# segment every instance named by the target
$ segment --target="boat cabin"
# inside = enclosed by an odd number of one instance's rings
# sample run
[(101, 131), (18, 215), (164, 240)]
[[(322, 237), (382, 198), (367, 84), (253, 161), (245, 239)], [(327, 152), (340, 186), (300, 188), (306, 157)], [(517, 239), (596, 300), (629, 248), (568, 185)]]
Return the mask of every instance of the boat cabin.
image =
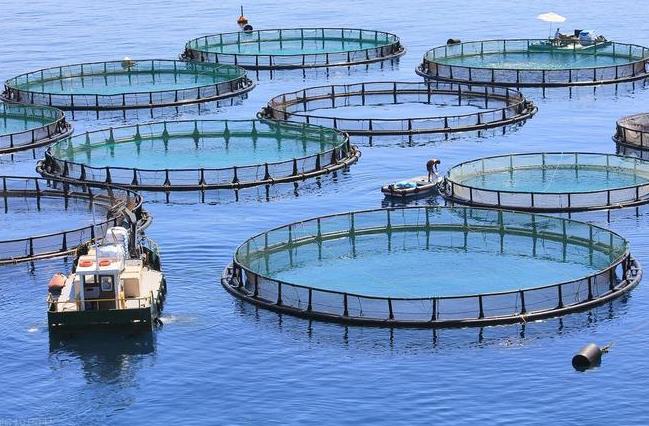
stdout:
[(140, 298), (140, 284), (142, 265), (142, 260), (128, 258), (128, 231), (123, 228), (116, 227), (111, 229), (104, 242), (100, 245), (91, 249), (88, 254), (82, 256), (78, 259), (74, 292), (78, 297), (80, 311), (121, 309), (125, 308), (127, 298)]

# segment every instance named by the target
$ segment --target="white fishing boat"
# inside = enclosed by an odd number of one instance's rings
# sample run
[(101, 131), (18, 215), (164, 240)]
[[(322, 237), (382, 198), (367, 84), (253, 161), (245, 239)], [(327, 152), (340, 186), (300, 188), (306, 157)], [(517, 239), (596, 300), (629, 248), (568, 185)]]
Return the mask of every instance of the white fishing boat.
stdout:
[(424, 196), (430, 195), (438, 191), (438, 185), (443, 181), (443, 177), (435, 175), (429, 180), (429, 176), (421, 176), (385, 185), (380, 189), (387, 197), (406, 198)]
[(573, 34), (569, 35), (558, 34), (553, 38), (528, 45), (530, 51), (540, 51), (551, 52), (558, 51), (562, 52), (583, 51), (595, 51), (612, 45), (612, 42), (607, 40), (603, 35), (597, 35), (593, 30), (582, 30), (576, 29)]
[(166, 291), (165, 279), (160, 270), (159, 253), (154, 243), (144, 238), (136, 242), (132, 231), (122, 227), (113, 227), (108, 229), (105, 236), (100, 243), (86, 246), (77, 256), (73, 271), (69, 276), (59, 273), (54, 275), (48, 286), (48, 322), (50, 329), (71, 327), (110, 326), (133, 326), (150, 327), (158, 321)]

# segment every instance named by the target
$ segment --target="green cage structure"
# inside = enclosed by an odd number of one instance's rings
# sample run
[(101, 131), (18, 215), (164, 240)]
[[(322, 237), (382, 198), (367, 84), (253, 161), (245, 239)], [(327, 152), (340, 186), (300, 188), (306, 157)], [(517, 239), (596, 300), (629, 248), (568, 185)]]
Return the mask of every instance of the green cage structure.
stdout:
[(200, 37), (187, 42), (182, 58), (194, 61), (234, 65), (253, 70), (271, 70), (317, 68), (358, 65), (396, 59), (405, 53), (405, 49), (396, 35), (379, 31), (344, 28), (294, 28), (292, 29), (273, 29), (245, 32), (222, 33)]
[(413, 207), (350, 212), (310, 219), (273, 229), (251, 238), (236, 250), (232, 264), (224, 270), (221, 283), (234, 296), (260, 307), (309, 319), (359, 325), (397, 327), (458, 327), (491, 325), (531, 321), (589, 309), (619, 297), (635, 287), (641, 279), (641, 269), (630, 253), (628, 243), (619, 235), (594, 225), (561, 218), (529, 213), (465, 207)]
[(7, 154), (13, 154), (20, 151), (30, 150), (50, 144), (62, 138), (69, 136), (72, 132), (72, 126), (66, 122), (64, 114), (61, 110), (49, 107), (19, 105), (0, 103), (0, 155)]
[(557, 212), (572, 212), (638, 206), (649, 202), (649, 162), (637, 158), (610, 154), (578, 152), (547, 152), (543, 153), (512, 154), (482, 158), (461, 163), (451, 168), (446, 175), (442, 193), (446, 198), (454, 202), (476, 206), (504, 208), (518, 210)]
[[(451, 133), (471, 132), (496, 128), (506, 128), (521, 123), (530, 118), (537, 112), (536, 106), (518, 91), (506, 88), (465, 85), (437, 82), (402, 82), (386, 81), (312, 87), (279, 95), (271, 99), (260, 113), (261, 117), (272, 119), (322, 125), (341, 130), (353, 136), (386, 136), (397, 135), (406, 136), (440, 134), (446, 137)], [(371, 107), (387, 107), (404, 104), (430, 105), (442, 108), (452, 106), (475, 108), (474, 112), (433, 116), (423, 114), (407, 117), (394, 117), (374, 118), (362, 110)], [(336, 116), (336, 108), (348, 108), (355, 107), (359, 112), (350, 117)]]
[(53, 106), (68, 111), (96, 111), (98, 116), (100, 111), (106, 111), (176, 107), (230, 99), (244, 95), (254, 88), (255, 84), (246, 76), (246, 72), (242, 68), (231, 65), (221, 65), (170, 60), (125, 60), (120, 61), (89, 63), (63, 66), (39, 70), (17, 76), (6, 81), (2, 98), (9, 102), (37, 105)]
[(186, 120), (158, 122), (111, 128), (79, 134), (61, 141), (50, 148), (46, 153), (45, 160), (39, 163), (37, 169), (43, 176), (70, 182), (94, 184), (111, 184), (134, 189), (152, 191), (182, 191), (224, 189), (238, 189), (256, 186), (300, 181), (346, 168), (358, 160), (361, 152), (350, 143), (347, 135), (339, 131), (314, 125), (278, 122), (263, 120)]
[(136, 220), (140, 228), (144, 228), (150, 223), (150, 218), (142, 206), (143, 201), (140, 195), (131, 191), (114, 187), (94, 188), (31, 177), (0, 176), (0, 223), (5, 222), (5, 231), (0, 239), (0, 265), (17, 263), (73, 254), (80, 245), (104, 236), (107, 229), (112, 226), (121, 226), (127, 218)]
[(649, 48), (637, 45), (606, 41), (584, 46), (578, 43), (559, 43), (546, 39), (503, 39), (466, 42), (435, 47), (426, 53), (416, 71), (426, 79), (514, 87), (538, 87), (542, 88), (557, 87), (593, 86), (642, 80), (647, 77), (649, 57)]

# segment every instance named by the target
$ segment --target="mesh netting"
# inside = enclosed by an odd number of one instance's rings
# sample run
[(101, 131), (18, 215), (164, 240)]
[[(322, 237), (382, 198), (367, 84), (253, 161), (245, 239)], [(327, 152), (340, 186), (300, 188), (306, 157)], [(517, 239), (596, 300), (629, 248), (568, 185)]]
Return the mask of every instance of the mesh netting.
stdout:
[[(442, 193), (447, 198), (460, 203), (520, 210), (545, 211), (571, 211), (590, 210), (639, 205), (649, 202), (649, 162), (633, 157), (594, 153), (531, 153), (489, 157), (458, 164), (448, 171)], [(513, 189), (504, 189), (505, 185)]]
[[(291, 182), (328, 173), (348, 166), (356, 161), (361, 153), (349, 143), (347, 135), (335, 130), (313, 125), (275, 122), (264, 120), (188, 120), (163, 122), (113, 128), (85, 133), (61, 141), (47, 151), (45, 160), (38, 165), (39, 172), (45, 176), (72, 182), (84, 182), (96, 184), (117, 184), (125, 187), (157, 191), (215, 189), (234, 189), (266, 184)], [(117, 157), (133, 160), (138, 166), (126, 167), (107, 163), (113, 156), (114, 150), (127, 146), (133, 151)], [(208, 158), (217, 161), (221, 157), (227, 159), (231, 150), (240, 153), (229, 164), (218, 168), (205, 167), (201, 162)], [(299, 150), (286, 154), (278, 161), (268, 161), (250, 164), (258, 150), (268, 158), (278, 158), (278, 153), (290, 145)], [(140, 166), (155, 155), (166, 158), (165, 168), (148, 168)], [(168, 167), (188, 150), (191, 156), (185, 166), (193, 164), (193, 167)], [(110, 152), (102, 159), (93, 159), (93, 152)], [(174, 144), (186, 144), (179, 151), (173, 152)], [(199, 155), (202, 149), (205, 155)]]
[(87, 212), (95, 206), (98, 218), (94, 224), (61, 231), (37, 235), (0, 240), (0, 265), (52, 257), (71, 253), (80, 245), (98, 237), (102, 237), (109, 227), (122, 224), (125, 216), (125, 208), (131, 211), (138, 221), (145, 221), (146, 215), (142, 208), (142, 200), (140, 196), (130, 191), (116, 188), (93, 188), (54, 182), (38, 178), (2, 176), (0, 180), (0, 193), (4, 215), (15, 215), (15, 221), (23, 220), (25, 211), (37, 211), (45, 214), (56, 206), (57, 210), (51, 212), (59, 212), (61, 204), (67, 212), (84, 207)]
[[(252, 238), (237, 249), (233, 264), (224, 271), (222, 283), (231, 293), (248, 301), (268, 308), (310, 318), (371, 325), (444, 326), (480, 325), (521, 321), (558, 315), (591, 307), (622, 294), (634, 287), (640, 279), (639, 267), (630, 256), (627, 243), (622, 237), (605, 229), (585, 223), (537, 214), (468, 208), (417, 207), (353, 212), (312, 219), (274, 229)], [(272, 271), (289, 268), (309, 258), (325, 264), (331, 256), (338, 257), (342, 254), (328, 249), (333, 242), (347, 241), (346, 255), (353, 257), (364, 251), (377, 249), (362, 242), (369, 236), (381, 236), (388, 251), (402, 250), (406, 234), (417, 234), (409, 240), (415, 246), (450, 244), (450, 248), (469, 252), (487, 243), (494, 246), (489, 250), (531, 259), (556, 260), (561, 262), (584, 261), (584, 253), (602, 261), (588, 274), (579, 278), (543, 286), (475, 294), (429, 297), (381, 297), (296, 284), (272, 278)], [(394, 291), (410, 283), (409, 272), (404, 269), (402, 279), (392, 284)], [(459, 238), (443, 239), (448, 232), (460, 234)], [(371, 277), (367, 277), (365, 285), (371, 288), (374, 284)], [(429, 271), (431, 285), (435, 281), (435, 271)], [(518, 244), (507, 244), (517, 238)], [(464, 271), (457, 271), (458, 278)]]
[(63, 112), (54, 108), (19, 105), (0, 103), (0, 154), (8, 154), (47, 145), (71, 134), (73, 128), (66, 122)]
[(645, 113), (642, 113), (624, 117), (617, 121), (616, 132), (614, 139), (618, 144), (626, 145), (634, 148), (638, 148), (644, 150), (649, 149), (649, 114)]
[(186, 45), (183, 57), (194, 61), (237, 65), (247, 69), (287, 69), (310, 68), (355, 65), (376, 62), (396, 58), (406, 53), (397, 36), (384, 32), (358, 29), (334, 28), (296, 28), (253, 31), (248, 33), (244, 32), (225, 33), (205, 36), (189, 41)]
[[(353, 135), (397, 135), (462, 132), (506, 126), (521, 122), (531, 117), (538, 110), (531, 102), (526, 100), (520, 92), (510, 89), (494, 87), (484, 87), (443, 83), (378, 82), (338, 85), (313, 87), (280, 95), (271, 100), (261, 114), (267, 118), (316, 124), (338, 129)], [(313, 111), (341, 107), (362, 107), (403, 104), (406, 103), (424, 104), (442, 106), (454, 105), (476, 107), (479, 111), (465, 114), (410, 118), (378, 118), (362, 117), (346, 118), (329, 115), (324, 111)]]
[[(427, 79), (518, 87), (559, 87), (596, 85), (637, 80), (647, 78), (647, 64), (649, 60), (649, 49), (638, 45), (611, 42), (601, 43), (585, 48), (578, 44), (556, 45), (545, 39), (513, 39), (509, 40), (493, 40), (470, 42), (441, 46), (435, 48), (427, 52), (418, 68), (417, 73)], [(541, 56), (573, 58), (571, 66), (570, 62), (554, 68), (536, 67), (517, 65), (506, 67), (507, 55), (525, 54), (529, 62), (534, 55)], [(588, 60), (595, 63), (598, 58), (607, 59), (614, 64), (598, 66), (581, 65)], [(502, 55), (495, 61), (486, 60), (475, 64), (461, 65), (462, 61), (489, 58), (494, 55)]]
[(241, 95), (248, 92), (254, 87), (254, 83), (246, 77), (245, 71), (241, 68), (229, 65), (202, 64), (198, 63), (168, 60), (118, 61), (80, 64), (44, 69), (20, 75), (5, 82), (5, 90), (2, 97), (9, 101), (29, 104), (53, 106), (66, 110), (118, 110), (140, 108), (155, 108), (215, 101)]

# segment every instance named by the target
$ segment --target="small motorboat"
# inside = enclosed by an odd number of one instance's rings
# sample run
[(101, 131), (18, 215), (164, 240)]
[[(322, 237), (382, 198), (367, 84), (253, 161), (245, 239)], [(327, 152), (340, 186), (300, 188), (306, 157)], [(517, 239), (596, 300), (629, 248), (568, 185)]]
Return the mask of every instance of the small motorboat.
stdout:
[(529, 51), (536, 51), (550, 52), (559, 51), (563, 51), (567, 52), (593, 50), (609, 46), (613, 43), (609, 41), (602, 35), (598, 35), (593, 31), (576, 29), (573, 35), (567, 35), (561, 34), (553, 38), (529, 45)]
[(420, 176), (405, 180), (385, 185), (381, 189), (386, 197), (401, 198), (411, 198), (429, 195), (438, 191), (438, 185), (445, 179), (438, 174), (438, 167), (441, 161), (434, 158), (427, 161), (426, 165), (426, 169), (428, 173), (426, 176)]
[(435, 175), (429, 181), (428, 176), (421, 176), (385, 185), (380, 189), (387, 197), (406, 198), (424, 196), (430, 195), (438, 191), (438, 185), (443, 181), (443, 177)]
[(158, 322), (166, 292), (166, 284), (164, 276), (160, 271), (159, 255), (156, 244), (143, 237), (136, 243), (134, 233), (123, 227), (110, 227), (100, 243), (83, 246), (78, 251), (73, 272), (67, 276), (61, 273), (55, 274), (48, 284), (48, 323), (51, 330), (73, 327), (78, 328), (97, 326), (134, 326), (151, 328), (154, 323)]

